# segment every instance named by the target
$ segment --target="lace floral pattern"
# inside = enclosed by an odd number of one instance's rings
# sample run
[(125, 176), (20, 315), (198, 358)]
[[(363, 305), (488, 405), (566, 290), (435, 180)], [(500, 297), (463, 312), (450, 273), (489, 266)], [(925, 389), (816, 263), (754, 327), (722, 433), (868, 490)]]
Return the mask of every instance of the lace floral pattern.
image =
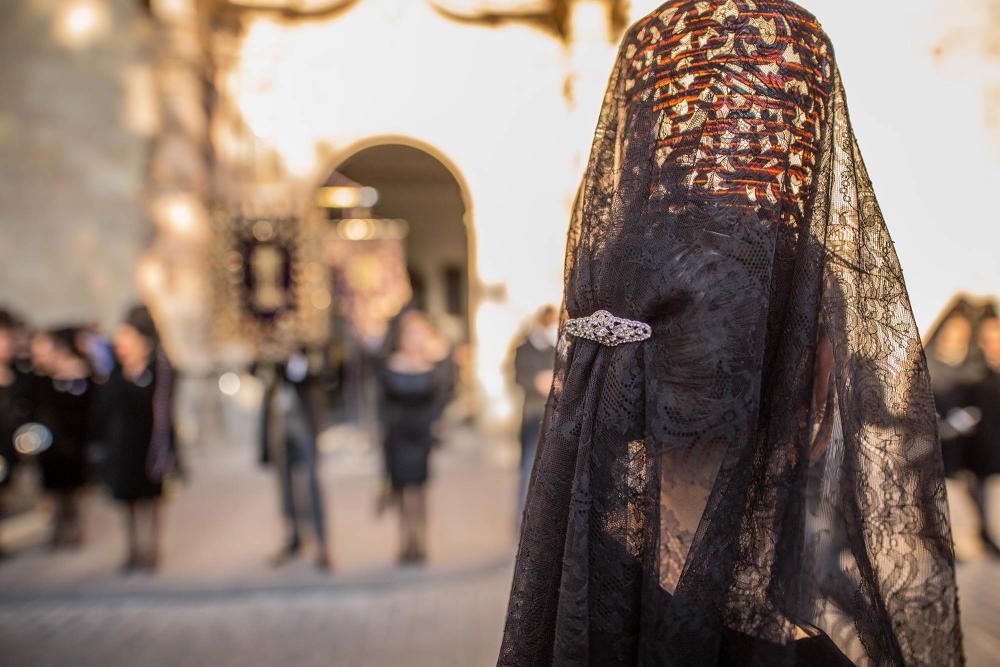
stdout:
[(652, 325), (652, 339), (610, 347), (564, 333), (530, 490), (499, 665), (503, 667), (576, 666), (855, 665), (948, 667), (963, 664), (951, 540), (933, 403), (924, 358), (898, 261), (853, 135), (831, 45), (813, 16), (785, 0), (681, 0), (668, 3), (627, 32), (613, 71), (568, 236), (563, 322), (603, 310)]

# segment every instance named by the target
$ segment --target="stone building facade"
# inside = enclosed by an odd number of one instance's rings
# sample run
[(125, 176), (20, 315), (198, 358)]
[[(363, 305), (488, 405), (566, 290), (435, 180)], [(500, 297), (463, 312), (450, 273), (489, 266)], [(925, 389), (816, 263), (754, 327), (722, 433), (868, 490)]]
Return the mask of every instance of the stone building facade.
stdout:
[(136, 294), (132, 278), (134, 264), (154, 234), (142, 197), (150, 138), (155, 126), (151, 92), (147, 22), (142, 8), (133, 0), (71, 3), (48, 0), (4, 2), (0, 29), (0, 304), (18, 311), (36, 324), (49, 325), (84, 320), (115, 321)]

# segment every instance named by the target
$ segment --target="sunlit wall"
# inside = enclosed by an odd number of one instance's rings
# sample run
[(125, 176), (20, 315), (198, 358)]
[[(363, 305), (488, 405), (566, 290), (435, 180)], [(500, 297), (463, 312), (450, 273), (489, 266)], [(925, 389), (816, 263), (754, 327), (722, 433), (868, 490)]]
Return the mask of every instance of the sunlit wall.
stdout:
[(116, 321), (135, 295), (131, 269), (152, 234), (142, 198), (145, 161), (153, 124), (142, 12), (135, 0), (10, 0), (0, 4), (0, 214), (0, 306), (14, 308), (36, 325), (49, 326), (77, 321)]
[[(218, 88), (234, 104), (257, 141), (276, 150), (291, 178), (316, 183), (360, 146), (378, 142), (412, 143), (443, 161), (464, 186), (473, 257), (472, 314), (474, 318), (476, 369), (487, 417), (501, 420), (512, 411), (502, 368), (509, 344), (529, 315), (544, 303), (559, 303), (564, 245), (568, 216), (614, 50), (604, 3), (580, 2), (573, 20), (574, 45), (565, 44), (546, 31), (526, 25), (507, 25), (497, 28), (463, 24), (444, 17), (425, 2), (365, 0), (338, 19), (326, 22), (289, 22), (264, 16), (251, 21), (228, 67), (219, 72)], [(218, 126), (218, 146), (240, 154), (238, 133)]]

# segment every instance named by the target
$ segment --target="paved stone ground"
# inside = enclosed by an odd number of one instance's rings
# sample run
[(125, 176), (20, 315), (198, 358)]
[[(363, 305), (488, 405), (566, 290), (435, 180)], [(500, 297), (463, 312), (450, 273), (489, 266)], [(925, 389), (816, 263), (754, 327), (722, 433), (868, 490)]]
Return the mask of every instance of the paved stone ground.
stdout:
[[(439, 457), (431, 501), (432, 558), (425, 569), (400, 569), (394, 566), (394, 517), (374, 518), (375, 462), (369, 457), (328, 458), (324, 472), (335, 542), (336, 574), (323, 576), (303, 561), (275, 570), (265, 564), (280, 536), (270, 475), (250, 465), (250, 453), (227, 449), (194, 460), (197, 474), (169, 505), (164, 570), (155, 577), (116, 575), (122, 547), (116, 510), (97, 493), (88, 498), (86, 509), (88, 544), (76, 553), (50, 553), (41, 547), (30, 547), (0, 565), (0, 666), (21, 667), (229, 667), (480, 667), (495, 662), (509, 583), (513, 548), (512, 508), (515, 479), (512, 471), (454, 451)], [(970, 667), (1000, 666), (1000, 565), (974, 559), (959, 570)], [(21, 540), (41, 536), (43, 523), (20, 526)]]
[(121, 576), (117, 571), (124, 549), (117, 509), (96, 490), (84, 500), (86, 546), (75, 552), (51, 552), (43, 546), (46, 516), (42, 511), (6, 524), (4, 538), (27, 546), (0, 564), (0, 667), (126, 666), (357, 667), (401, 665), (427, 667), (487, 665), (496, 658), (510, 578), (514, 545), (513, 507), (516, 476), (507, 466), (500, 466), (458, 449), (439, 455), (430, 498), (430, 562), (424, 569), (397, 568), (395, 514), (376, 517), (377, 459), (351, 452), (326, 457), (323, 474), (336, 570), (332, 575), (316, 572), (307, 558), (277, 569), (267, 563), (281, 542), (281, 526), (276, 509), (276, 486), (270, 473), (252, 464), (252, 452), (238, 448), (204, 453), (189, 462), (196, 473), (167, 505), (163, 569), (155, 576)]
[(439, 667), (489, 665), (496, 657), (509, 572), (504, 566), (362, 586), (327, 584), (223, 591), (100, 597), (84, 600), (45, 600), (0, 610), (1, 664), (40, 667), (138, 666), (289, 667), (394, 666)]

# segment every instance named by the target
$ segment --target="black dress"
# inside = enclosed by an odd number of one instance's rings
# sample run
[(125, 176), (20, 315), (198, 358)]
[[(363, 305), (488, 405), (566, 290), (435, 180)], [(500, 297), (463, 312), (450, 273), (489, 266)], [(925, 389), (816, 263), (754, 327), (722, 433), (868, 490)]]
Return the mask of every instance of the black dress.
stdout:
[(814, 16), (787, 0), (673, 0), (627, 30), (607, 89), (586, 173), (572, 212), (566, 254), (564, 312), (553, 386), (528, 496), (499, 663), (500, 667), (681, 667), (877, 665), (881, 667), (959, 667), (963, 661), (952, 544), (934, 402), (923, 351), (899, 262), (852, 129), (832, 45)]
[(160, 447), (174, 451), (173, 430), (169, 423), (165, 424), (164, 443), (158, 443), (154, 437), (154, 424), (155, 402), (160, 399), (157, 391), (166, 391), (160, 369), (152, 364), (134, 380), (126, 379), (120, 367), (115, 368), (104, 387), (101, 410), (105, 428), (105, 444), (107, 448), (106, 469), (107, 482), (113, 498), (126, 502), (158, 498), (162, 493), (162, 484), (165, 472), (156, 459), (162, 454)]
[(972, 454), (980, 426), (971, 425), (971, 430), (955, 427), (963, 425), (955, 417), (956, 412), (977, 407), (977, 387), (983, 377), (979, 365), (970, 361), (957, 365), (948, 364), (929, 354), (928, 364), (938, 416), (944, 466), (947, 476), (953, 476), (960, 471), (970, 467)]
[(36, 387), (36, 403), (34, 420), (45, 426), (51, 433), (51, 445), (39, 455), (42, 484), (45, 489), (52, 491), (71, 491), (84, 485), (87, 480), (87, 446), (91, 442), (93, 421), (92, 408), (96, 391), (95, 385), (90, 378), (63, 380), (48, 378), (39, 378)]
[(982, 477), (1000, 474), (1000, 372), (989, 368), (975, 387), (974, 402), (981, 412), (982, 418), (968, 450), (968, 466), (977, 476)]
[(431, 370), (421, 373), (405, 373), (394, 370), (385, 363), (380, 372), (381, 397), (380, 404), (380, 416), (384, 431), (384, 451), (386, 468), (393, 488), (397, 490), (407, 486), (425, 484), (429, 475), (429, 455), (436, 442), (431, 427), (440, 417), (450, 397), (454, 381), (452, 363), (449, 359), (435, 365)]
[(16, 466), (17, 454), (13, 444), (13, 439), (16, 428), (14, 419), (12, 415), (13, 395), (13, 383), (9, 385), (0, 385), (0, 487), (6, 485), (12, 477), (11, 473)]
[(32, 410), (32, 392), (33, 382), (31, 376), (14, 367), (12, 371), (13, 377), (10, 385), (0, 386), (0, 454), (3, 458), (5, 473), (0, 475), (0, 486), (6, 485), (13, 477), (13, 472), (19, 463), (19, 456), (14, 446), (14, 437), (18, 428), (29, 420)]

